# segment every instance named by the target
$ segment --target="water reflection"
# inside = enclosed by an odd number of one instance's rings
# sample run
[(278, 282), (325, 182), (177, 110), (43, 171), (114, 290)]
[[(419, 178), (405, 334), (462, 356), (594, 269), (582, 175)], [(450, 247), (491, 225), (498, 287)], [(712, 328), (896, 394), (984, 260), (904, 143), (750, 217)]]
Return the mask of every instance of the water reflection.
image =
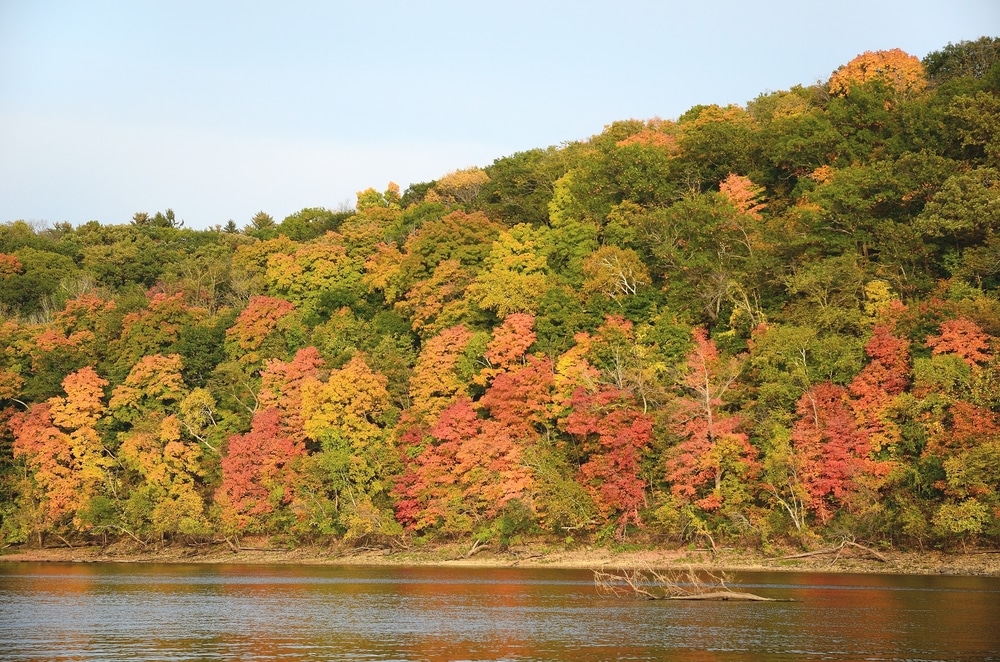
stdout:
[(589, 572), (557, 570), (277, 566), (62, 564), (0, 564), (0, 658), (14, 660), (230, 659), (251, 660), (656, 660), (826, 660), (831, 659), (924, 660), (997, 659), (1000, 641), (995, 622), (1000, 610), (1000, 578), (865, 576), (833, 574), (749, 573), (737, 576), (741, 587), (766, 595), (796, 598), (793, 603), (672, 603), (618, 600), (597, 596)]

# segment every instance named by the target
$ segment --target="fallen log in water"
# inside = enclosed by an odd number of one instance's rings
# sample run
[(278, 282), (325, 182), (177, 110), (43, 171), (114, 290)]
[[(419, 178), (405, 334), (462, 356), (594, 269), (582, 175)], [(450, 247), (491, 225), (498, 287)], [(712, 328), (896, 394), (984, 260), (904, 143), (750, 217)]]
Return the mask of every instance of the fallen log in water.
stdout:
[(671, 596), (662, 598), (668, 600), (684, 600), (725, 601), (764, 601), (768, 602), (781, 601), (791, 601), (787, 600), (765, 597), (756, 594), (726, 590), (727, 591), (716, 591), (705, 593), (690, 595)]
[(725, 574), (699, 573), (691, 568), (683, 570), (659, 571), (646, 567), (641, 569), (594, 570), (595, 586), (599, 594), (617, 597), (635, 597), (652, 600), (759, 601), (765, 602), (788, 601), (756, 595), (751, 593), (734, 591), (727, 586), (729, 579)]

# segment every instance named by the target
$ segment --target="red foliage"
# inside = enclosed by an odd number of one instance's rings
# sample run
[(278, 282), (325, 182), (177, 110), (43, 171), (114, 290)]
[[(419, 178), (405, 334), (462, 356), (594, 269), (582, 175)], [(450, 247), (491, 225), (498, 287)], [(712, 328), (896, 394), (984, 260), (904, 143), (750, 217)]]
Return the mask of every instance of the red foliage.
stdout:
[(592, 394), (582, 387), (574, 392), (570, 402), (571, 412), (562, 423), (565, 431), (579, 438), (586, 458), (580, 469), (581, 477), (593, 494), (600, 509), (606, 515), (617, 513), (618, 535), (623, 538), (628, 523), (643, 525), (638, 511), (645, 503), (646, 481), (641, 477), (640, 464), (642, 456), (652, 440), (652, 418), (637, 409), (628, 393), (608, 387)]
[(885, 427), (882, 417), (895, 396), (906, 390), (910, 380), (909, 342), (895, 335), (891, 324), (876, 324), (872, 336), (864, 349), (871, 360), (850, 384), (849, 390), (853, 400), (852, 405), (863, 428), (877, 448), (890, 441), (885, 437)]
[[(742, 418), (724, 412), (722, 397), (731, 385), (737, 374), (737, 364), (735, 360), (724, 362), (720, 359), (716, 346), (703, 329), (695, 329), (693, 333), (695, 345), (687, 358), (687, 370), (681, 383), (688, 390), (686, 395), (677, 399), (671, 422), (672, 429), (682, 439), (666, 460), (666, 475), (674, 495), (686, 500), (694, 500), (697, 505), (706, 510), (715, 510), (724, 503), (721, 488), (724, 475), (729, 471), (752, 474), (758, 469), (757, 451), (749, 442), (747, 435), (741, 431)], [(711, 493), (704, 495), (704, 486), (711, 486)]]
[(261, 389), (258, 397), (262, 408), (274, 408), (282, 412), (282, 422), (285, 432), (298, 439), (304, 438), (302, 408), (302, 386), (308, 380), (316, 377), (324, 362), (316, 348), (311, 346), (299, 350), (290, 363), (274, 359), (267, 361), (261, 373)]
[(532, 357), (527, 360), (524, 366), (515, 371), (502, 373), (494, 378), (489, 388), (479, 402), (480, 406), (486, 409), (492, 419), (512, 429), (528, 434), (534, 424), (543, 421), (552, 399), (552, 391), (554, 376), (554, 366), (551, 359)]
[(0, 277), (8, 276), (23, 273), (23, 266), (18, 258), (12, 254), (0, 253)]
[(224, 519), (240, 528), (247, 527), (260, 530), (264, 526), (259, 516), (273, 512), (276, 507), (290, 503), (294, 497), (299, 475), (294, 466), (294, 460), (306, 454), (303, 439), (292, 436), (283, 421), (284, 413), (275, 406), (256, 412), (250, 432), (230, 436), (227, 454), (221, 459), (222, 483), (215, 498), (223, 505)]
[(829, 383), (822, 383), (811, 388), (799, 400), (797, 406), (798, 417), (791, 434), (792, 443), (800, 466), (799, 477), (810, 497), (809, 506), (821, 523), (828, 523), (838, 505), (845, 505), (860, 485), (861, 479), (881, 472), (884, 468), (868, 459), (870, 447), (868, 436), (858, 425), (849, 404), (846, 388)]
[(524, 449), (538, 437), (533, 424), (541, 421), (550, 402), (553, 373), (551, 360), (532, 357), (520, 370), (498, 374), (478, 405), (465, 396), (460, 396), (440, 412), (424, 440), (417, 426), (411, 426), (401, 439), (403, 448), (415, 453), (411, 459), (405, 450), (403, 456), (408, 468), (397, 481), (395, 488), (397, 518), (409, 528), (417, 530), (461, 521), (472, 522), (496, 516), (510, 501), (517, 499), (530, 508), (533, 483), (531, 470), (523, 464)]

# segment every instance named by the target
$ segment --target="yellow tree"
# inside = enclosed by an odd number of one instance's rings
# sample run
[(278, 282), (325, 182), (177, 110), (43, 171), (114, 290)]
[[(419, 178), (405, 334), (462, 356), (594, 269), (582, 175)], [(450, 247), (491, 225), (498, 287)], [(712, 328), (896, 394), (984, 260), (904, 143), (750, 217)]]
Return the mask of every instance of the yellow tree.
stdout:
[(144, 357), (132, 368), (124, 382), (113, 391), (109, 406), (111, 413), (126, 428), (118, 434), (120, 442), (119, 458), (136, 476), (125, 508), (127, 520), (136, 530), (164, 535), (173, 533), (194, 534), (207, 530), (203, 499), (200, 493), (203, 451), (200, 445), (183, 434), (183, 424), (178, 412), (187, 392), (181, 374), (181, 358), (176, 354), (165, 356), (159, 354)]
[(509, 230), (502, 231), (493, 245), (486, 263), (486, 269), (478, 275), (469, 288), (469, 294), (482, 308), (494, 311), (498, 317), (503, 318), (513, 313), (534, 313), (540, 299), (547, 289), (546, 259), (538, 253), (538, 242), (531, 227), (520, 223)]
[(326, 486), (332, 501), (339, 506), (340, 524), (348, 540), (358, 540), (374, 535), (392, 535), (400, 531), (394, 521), (387, 502), (388, 478), (395, 460), (388, 415), (391, 409), (386, 377), (373, 371), (358, 353), (341, 369), (332, 371), (325, 382), (314, 377), (306, 379), (302, 386), (302, 412), (305, 435), (320, 445), (321, 451), (310, 458), (313, 470), (320, 473), (320, 479)]
[(584, 295), (600, 294), (620, 304), (624, 299), (637, 293), (640, 287), (650, 284), (651, 280), (647, 268), (635, 251), (611, 245), (607, 245), (600, 248), (585, 259), (583, 265), (583, 271), (585, 278), (583, 289)]
[(336, 292), (338, 297), (352, 302), (362, 290), (360, 265), (348, 255), (342, 236), (336, 233), (329, 233), (307, 244), (302, 244), (290, 253), (275, 253), (268, 258), (266, 274), (272, 293), (296, 303), (304, 312), (315, 312), (319, 310), (323, 297)]
[(919, 92), (926, 87), (926, 73), (919, 59), (897, 48), (883, 51), (866, 51), (835, 71), (831, 77), (828, 86), (830, 93), (836, 95), (848, 95), (854, 86), (877, 80), (883, 82), (899, 94), (908, 95)]
[(441, 178), (428, 193), (424, 200), (431, 202), (439, 201), (448, 204), (468, 205), (475, 200), (483, 186), (491, 180), (484, 171), (476, 167), (451, 172)]

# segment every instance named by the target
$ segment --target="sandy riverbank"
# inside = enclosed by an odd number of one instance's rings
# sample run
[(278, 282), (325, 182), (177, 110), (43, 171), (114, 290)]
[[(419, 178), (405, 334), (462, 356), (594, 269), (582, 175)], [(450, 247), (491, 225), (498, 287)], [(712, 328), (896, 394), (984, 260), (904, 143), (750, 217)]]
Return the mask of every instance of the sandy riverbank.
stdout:
[(752, 550), (721, 549), (717, 554), (699, 550), (652, 548), (635, 551), (621, 551), (589, 546), (558, 548), (539, 544), (519, 546), (499, 552), (485, 546), (470, 556), (468, 545), (439, 545), (395, 551), (379, 550), (345, 550), (308, 546), (287, 550), (258, 547), (235, 551), (225, 544), (196, 546), (172, 545), (160, 548), (113, 545), (106, 547), (9, 547), (0, 551), (0, 562), (106, 562), (344, 565), (424, 565), (478, 567), (535, 567), (592, 569), (604, 567), (693, 567), (718, 570), (747, 571), (809, 571), (908, 574), (1000, 575), (1000, 554), (993, 549), (960, 553), (881, 551), (882, 561), (861, 549), (845, 548), (839, 552), (798, 558), (783, 558), (792, 552), (768, 556)]

